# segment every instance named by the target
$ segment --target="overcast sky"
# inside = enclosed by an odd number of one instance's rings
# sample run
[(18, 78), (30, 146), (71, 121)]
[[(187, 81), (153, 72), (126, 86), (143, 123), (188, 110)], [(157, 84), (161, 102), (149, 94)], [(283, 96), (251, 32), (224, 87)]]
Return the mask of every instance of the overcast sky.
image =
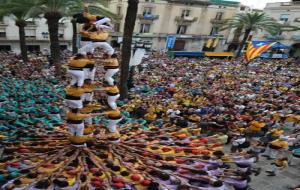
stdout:
[(263, 9), (267, 3), (272, 2), (288, 2), (291, 0), (240, 0), (241, 3), (245, 5), (249, 6), (253, 8)]

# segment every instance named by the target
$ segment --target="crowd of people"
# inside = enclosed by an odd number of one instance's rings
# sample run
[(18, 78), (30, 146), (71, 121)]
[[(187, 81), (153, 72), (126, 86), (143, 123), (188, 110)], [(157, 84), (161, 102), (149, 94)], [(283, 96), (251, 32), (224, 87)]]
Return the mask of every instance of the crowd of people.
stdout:
[[(90, 146), (91, 150), (87, 155), (93, 155), (91, 161), (82, 155), (75, 164), (75, 155), (73, 161), (65, 162), (63, 158), (67, 159), (70, 151), (60, 152), (52, 157), (51, 163), (58, 166), (60, 162), (72, 165), (73, 169), (53, 181), (57, 187), (76, 189), (78, 185), (71, 176), (80, 176), (81, 182), (83, 173), (75, 174), (81, 161), (86, 159), (86, 164), (90, 173), (92, 186), (99, 190), (104, 180), (99, 168), (108, 169), (103, 173), (110, 173), (113, 189), (132, 189), (128, 184), (132, 183), (136, 185), (133, 189), (146, 189), (152, 190), (173, 189), (184, 190), (188, 189), (223, 190), (230, 188), (245, 190), (251, 186), (251, 175), (261, 175), (276, 176), (281, 171), (298, 163), (300, 155), (300, 141), (299, 66), (292, 60), (264, 60), (256, 59), (246, 66), (241, 59), (200, 59), (172, 58), (159, 54), (154, 54), (147, 58), (137, 67), (133, 77), (133, 84), (127, 100), (118, 101), (123, 117), (118, 125), (121, 136), (119, 149), (113, 153), (94, 144)], [(63, 111), (64, 87), (65, 82), (54, 78), (54, 70), (42, 61), (32, 62), (36, 67), (21, 65), (14, 54), (1, 53), (1, 58), (6, 61), (1, 65), (0, 130), (2, 139), (13, 141), (30, 141), (38, 133), (51, 135), (56, 127), (64, 125), (60, 115)], [(12, 183), (4, 187), (8, 189), (17, 189), (24, 183), (5, 176), (14, 166), (17, 161), (9, 164), (9, 169), (2, 168), (7, 159), (1, 159), (0, 184)], [(272, 169), (261, 173), (263, 169), (257, 165), (263, 157), (267, 157)], [(99, 126), (107, 125), (108, 120), (103, 116), (93, 118), (93, 123)], [(98, 67), (95, 78), (103, 78), (103, 67)], [(95, 93), (94, 99), (101, 104), (102, 95)], [(131, 175), (125, 169), (137, 171), (140, 174)], [(45, 182), (37, 185), (34, 189), (43, 189)], [(32, 170), (26, 179), (36, 175)], [(97, 155), (100, 159), (98, 164), (94, 159)], [(299, 184), (289, 188), (296, 190)], [(110, 159), (117, 158), (118, 162)], [(38, 166), (41, 161), (34, 163)], [(55, 157), (57, 162), (52, 162)]]

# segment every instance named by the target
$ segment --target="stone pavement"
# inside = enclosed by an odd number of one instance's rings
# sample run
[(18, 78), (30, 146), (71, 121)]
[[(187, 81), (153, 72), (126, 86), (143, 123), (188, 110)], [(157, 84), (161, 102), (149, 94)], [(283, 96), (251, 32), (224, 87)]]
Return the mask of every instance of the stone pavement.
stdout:
[(293, 161), (293, 166), (290, 166), (282, 171), (279, 172), (279, 175), (272, 177), (267, 176), (266, 170), (270, 170), (271, 169), (271, 165), (269, 164), (273, 161), (270, 161), (263, 157), (261, 157), (261, 159), (257, 164), (257, 166), (262, 168), (262, 173), (258, 176), (254, 176), (252, 177), (252, 181), (250, 184), (251, 188), (255, 190), (287, 190), (287, 186), (291, 186), (298, 185), (300, 184), (300, 159), (298, 158), (294, 158)]
[[(291, 186), (300, 185), (300, 158), (294, 158), (292, 161), (292, 165), (294, 166), (290, 166), (282, 171), (279, 171), (278, 175), (273, 177), (269, 177), (265, 171), (273, 169), (271, 165), (272, 161), (268, 160), (264, 157), (260, 156), (260, 160), (253, 166), (255, 167), (259, 167), (263, 168), (259, 176), (256, 176), (252, 175), (251, 177), (252, 181), (250, 183), (250, 188), (248, 189), (257, 190), (288, 190), (287, 186)], [(227, 145), (223, 147), (225, 152), (230, 152), (230, 145)], [(287, 155), (288, 157), (291, 155)]]

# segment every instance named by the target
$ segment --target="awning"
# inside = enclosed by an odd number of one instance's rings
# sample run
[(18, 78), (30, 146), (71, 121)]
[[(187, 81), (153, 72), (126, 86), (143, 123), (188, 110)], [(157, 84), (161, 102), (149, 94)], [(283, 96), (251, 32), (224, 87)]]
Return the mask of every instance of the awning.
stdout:
[(208, 57), (233, 57), (234, 55), (234, 53), (232, 52), (205, 52), (205, 56)]
[(276, 43), (276, 44), (271, 47), (271, 49), (290, 49), (291, 47), (292, 46), (285, 45), (279, 42)]

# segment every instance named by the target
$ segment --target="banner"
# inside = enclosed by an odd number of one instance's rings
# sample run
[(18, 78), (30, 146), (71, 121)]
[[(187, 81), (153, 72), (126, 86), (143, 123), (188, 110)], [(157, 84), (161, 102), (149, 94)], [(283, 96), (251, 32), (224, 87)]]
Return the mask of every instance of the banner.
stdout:
[(170, 36), (167, 36), (166, 44), (166, 48), (168, 49), (172, 49), (174, 47), (176, 40), (176, 36), (174, 35)]

